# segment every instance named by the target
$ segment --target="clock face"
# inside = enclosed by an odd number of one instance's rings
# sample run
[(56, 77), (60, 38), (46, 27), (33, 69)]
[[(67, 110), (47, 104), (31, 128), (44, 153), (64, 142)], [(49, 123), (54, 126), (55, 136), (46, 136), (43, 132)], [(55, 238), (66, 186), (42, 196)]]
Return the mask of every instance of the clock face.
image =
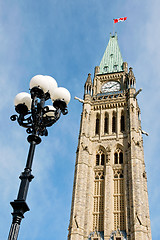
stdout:
[(103, 93), (116, 91), (119, 91), (120, 89), (120, 83), (115, 81), (110, 81), (106, 83), (102, 86), (101, 90), (102, 92)]

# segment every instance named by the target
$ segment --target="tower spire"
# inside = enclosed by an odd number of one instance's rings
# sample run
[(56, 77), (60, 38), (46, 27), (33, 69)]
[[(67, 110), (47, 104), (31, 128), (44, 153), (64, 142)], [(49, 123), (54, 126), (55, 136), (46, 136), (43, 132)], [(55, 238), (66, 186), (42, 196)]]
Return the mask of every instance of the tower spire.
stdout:
[(123, 71), (123, 61), (122, 57), (118, 43), (118, 40), (117, 33), (116, 33), (113, 35), (110, 34), (110, 38), (109, 42), (105, 51), (102, 59), (100, 63), (100, 69), (99, 74), (102, 74), (115, 72), (119, 72)]

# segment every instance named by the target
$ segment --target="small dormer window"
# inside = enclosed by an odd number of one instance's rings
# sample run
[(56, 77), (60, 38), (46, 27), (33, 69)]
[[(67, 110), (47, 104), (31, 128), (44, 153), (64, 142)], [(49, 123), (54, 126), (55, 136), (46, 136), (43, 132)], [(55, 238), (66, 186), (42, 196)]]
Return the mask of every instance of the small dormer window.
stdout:
[(104, 69), (105, 72), (108, 72), (109, 68), (108, 66), (105, 66)]
[(118, 69), (118, 65), (114, 65), (114, 70), (117, 71)]

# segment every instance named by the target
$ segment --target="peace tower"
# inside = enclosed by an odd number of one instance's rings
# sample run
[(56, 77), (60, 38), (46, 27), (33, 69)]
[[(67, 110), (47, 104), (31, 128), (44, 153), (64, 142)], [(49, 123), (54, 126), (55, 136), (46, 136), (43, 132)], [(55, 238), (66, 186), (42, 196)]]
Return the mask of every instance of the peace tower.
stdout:
[(143, 143), (140, 116), (140, 109), (137, 100), (137, 96), (141, 90), (136, 91), (136, 81), (131, 66), (128, 71), (128, 64), (123, 62), (117, 39), (117, 34), (110, 36), (109, 42), (102, 59), (100, 65), (95, 67), (93, 82), (89, 73), (84, 88), (84, 98), (81, 120), (78, 146), (76, 154), (76, 160), (71, 211), (68, 240), (151, 240), (151, 235), (146, 173), (145, 168), (143, 149)]

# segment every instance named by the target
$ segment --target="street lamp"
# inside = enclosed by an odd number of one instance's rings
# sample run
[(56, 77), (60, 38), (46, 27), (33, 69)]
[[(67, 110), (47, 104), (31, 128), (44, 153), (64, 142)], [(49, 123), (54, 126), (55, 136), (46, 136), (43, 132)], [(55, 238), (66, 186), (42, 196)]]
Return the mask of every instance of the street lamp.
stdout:
[[(70, 100), (70, 94), (68, 90), (64, 88), (56, 86), (58, 85), (54, 78), (49, 76), (37, 75), (31, 79), (30, 84), (30, 94), (23, 92), (17, 94), (14, 101), (15, 109), (18, 114), (10, 116), (12, 121), (17, 120), (18, 124), (26, 129), (26, 132), (30, 135), (28, 135), (27, 139), (30, 144), (30, 146), (26, 165), (24, 170), (19, 177), (21, 181), (18, 194), (17, 199), (10, 203), (13, 208), (13, 217), (8, 239), (9, 240), (17, 240), (21, 221), (25, 212), (29, 211), (29, 208), (26, 202), (27, 194), (30, 183), (34, 177), (31, 173), (32, 169), (32, 165), (35, 148), (41, 141), (40, 136), (47, 136), (48, 134), (47, 127), (51, 126), (60, 118), (61, 114), (65, 115), (68, 113), (67, 106)], [(46, 101), (50, 99), (52, 100), (52, 105), (45, 105)]]

